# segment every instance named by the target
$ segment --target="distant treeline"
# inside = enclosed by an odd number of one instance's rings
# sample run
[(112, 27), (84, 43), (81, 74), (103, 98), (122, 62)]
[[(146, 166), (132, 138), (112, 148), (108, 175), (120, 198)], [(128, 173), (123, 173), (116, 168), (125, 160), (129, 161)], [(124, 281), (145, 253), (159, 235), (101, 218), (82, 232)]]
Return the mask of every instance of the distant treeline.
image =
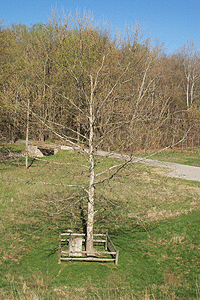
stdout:
[(167, 55), (160, 45), (153, 46), (149, 39), (145, 39), (138, 26), (123, 35), (113, 35), (109, 29), (103, 26), (96, 26), (87, 16), (72, 18), (59, 19), (54, 16), (49, 24), (36, 24), (30, 27), (23, 25), (12, 25), (8, 27), (0, 26), (0, 135), (12, 139), (25, 138), (27, 125), (27, 112), (29, 116), (29, 137), (33, 139), (53, 139), (61, 137), (76, 143), (88, 145), (90, 129), (89, 112), (92, 102), (94, 111), (94, 123), (95, 140), (97, 147), (104, 149), (119, 150), (126, 151), (164, 147), (172, 143), (174, 134), (178, 135), (181, 139), (185, 134), (198, 131), (200, 122), (200, 54), (192, 41), (185, 43), (175, 54)]

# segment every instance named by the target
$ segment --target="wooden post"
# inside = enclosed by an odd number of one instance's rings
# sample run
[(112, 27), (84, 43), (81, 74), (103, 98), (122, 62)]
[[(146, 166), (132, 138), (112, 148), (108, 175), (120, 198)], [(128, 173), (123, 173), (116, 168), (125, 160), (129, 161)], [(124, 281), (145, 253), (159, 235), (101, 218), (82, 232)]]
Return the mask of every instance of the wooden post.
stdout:
[(115, 264), (116, 266), (118, 264), (119, 250), (116, 250)]
[(106, 239), (105, 246), (105, 250), (107, 250), (108, 240), (108, 231), (106, 231)]
[(59, 256), (58, 259), (58, 264), (62, 263), (61, 262), (61, 232), (59, 232), (59, 243), (58, 256)]
[(173, 151), (174, 149), (175, 139), (175, 135), (173, 135)]
[(193, 152), (193, 135), (192, 137), (192, 154)]

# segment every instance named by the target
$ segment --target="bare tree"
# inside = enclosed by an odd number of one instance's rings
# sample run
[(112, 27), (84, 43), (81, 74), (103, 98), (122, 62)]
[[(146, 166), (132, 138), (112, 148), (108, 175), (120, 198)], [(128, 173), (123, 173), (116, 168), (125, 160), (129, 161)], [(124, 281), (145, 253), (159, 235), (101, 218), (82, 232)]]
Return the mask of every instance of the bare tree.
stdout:
[[(93, 244), (95, 193), (96, 186), (110, 179), (118, 173), (123, 167), (132, 162), (131, 154), (124, 162), (113, 165), (107, 169), (98, 173), (96, 171), (96, 163), (95, 154), (97, 150), (109, 145), (109, 140), (112, 147), (116, 143), (116, 139), (120, 140), (120, 131), (124, 135), (120, 145), (116, 149), (123, 151), (130, 145), (130, 140), (134, 137), (129, 133), (134, 131), (134, 122), (143, 119), (144, 122), (152, 120), (149, 116), (155, 113), (154, 109), (158, 102), (152, 100), (149, 106), (149, 98), (155, 90), (156, 82), (160, 72), (152, 67), (157, 57), (157, 51), (150, 48), (148, 41), (144, 40), (143, 44), (135, 44), (135, 38), (133, 44), (127, 43), (127, 39), (117, 38), (111, 38), (109, 32), (106, 28), (95, 26), (86, 14), (82, 18), (78, 17), (73, 20), (73, 27), (69, 26), (71, 20), (68, 18), (63, 23), (59, 23), (54, 18), (54, 26), (57, 31), (56, 39), (58, 42), (57, 55), (52, 58), (61, 76), (60, 81), (62, 84), (57, 89), (57, 94), (64, 99), (66, 109), (72, 113), (80, 121), (72, 123), (71, 127), (67, 125), (67, 130), (58, 134), (59, 126), (54, 128), (54, 133), (79, 150), (84, 156), (89, 165), (89, 184), (84, 189), (88, 196), (87, 225), (87, 236), (86, 247), (87, 255), (91, 255), (94, 251)], [(161, 110), (162, 120), (168, 98), (162, 105)], [(130, 55), (123, 55), (125, 47), (130, 53)], [(134, 33), (134, 38), (138, 33), (138, 26)], [(127, 110), (131, 110), (127, 117), (125, 117)], [(79, 144), (76, 143), (78, 135)], [(137, 83), (134, 81), (138, 78)]]
[(181, 50), (180, 54), (182, 58), (182, 62), (184, 67), (184, 72), (186, 80), (185, 84), (186, 100), (187, 108), (188, 108), (193, 104), (195, 99), (199, 96), (199, 92), (197, 88), (197, 84), (200, 77), (200, 54), (193, 41), (188, 41), (187, 44), (184, 44)]

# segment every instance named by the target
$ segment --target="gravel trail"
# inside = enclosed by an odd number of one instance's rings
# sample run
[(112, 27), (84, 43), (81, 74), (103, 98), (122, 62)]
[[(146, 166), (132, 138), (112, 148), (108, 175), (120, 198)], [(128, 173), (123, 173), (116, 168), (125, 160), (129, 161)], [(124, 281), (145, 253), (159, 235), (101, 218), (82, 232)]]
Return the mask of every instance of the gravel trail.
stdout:
[(167, 168), (168, 170), (165, 176), (183, 179), (195, 181), (199, 181), (200, 183), (200, 167), (190, 166), (176, 163), (166, 162), (148, 159), (146, 159), (140, 162), (146, 164), (156, 166)]
[[(156, 166), (168, 169), (165, 175), (165, 176), (189, 180), (196, 181), (200, 182), (200, 167), (197, 167), (180, 164), (176, 163), (166, 162), (156, 160), (148, 159), (143, 159), (135, 157), (132, 162), (137, 162), (149, 165)], [(131, 158), (127, 155), (122, 155), (113, 153), (113, 154), (108, 152), (102, 151), (97, 151), (97, 155), (110, 157), (125, 160)]]

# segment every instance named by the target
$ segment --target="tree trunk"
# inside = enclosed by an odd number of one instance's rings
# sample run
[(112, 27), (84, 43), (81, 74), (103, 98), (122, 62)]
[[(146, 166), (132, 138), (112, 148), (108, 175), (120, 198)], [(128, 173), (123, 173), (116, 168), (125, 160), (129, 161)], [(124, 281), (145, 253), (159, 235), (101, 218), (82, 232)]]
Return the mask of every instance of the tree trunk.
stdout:
[(26, 169), (28, 169), (28, 140), (29, 126), (29, 111), (30, 101), (28, 98), (27, 116), (27, 120), (26, 135)]
[(189, 108), (189, 76), (187, 79), (187, 84), (186, 97), (187, 108)]
[[(90, 115), (89, 120), (90, 126), (89, 147), (89, 160), (90, 166), (89, 173), (90, 171), (89, 186), (88, 206), (88, 210), (87, 231), (87, 236), (86, 247), (87, 255), (91, 255), (94, 251), (93, 246), (93, 233), (94, 213), (94, 181), (95, 177), (94, 168), (94, 119), (93, 108), (94, 110), (93, 103), (93, 92), (91, 92), (90, 107)], [(91, 89), (92, 91), (92, 87), (91, 85)]]

